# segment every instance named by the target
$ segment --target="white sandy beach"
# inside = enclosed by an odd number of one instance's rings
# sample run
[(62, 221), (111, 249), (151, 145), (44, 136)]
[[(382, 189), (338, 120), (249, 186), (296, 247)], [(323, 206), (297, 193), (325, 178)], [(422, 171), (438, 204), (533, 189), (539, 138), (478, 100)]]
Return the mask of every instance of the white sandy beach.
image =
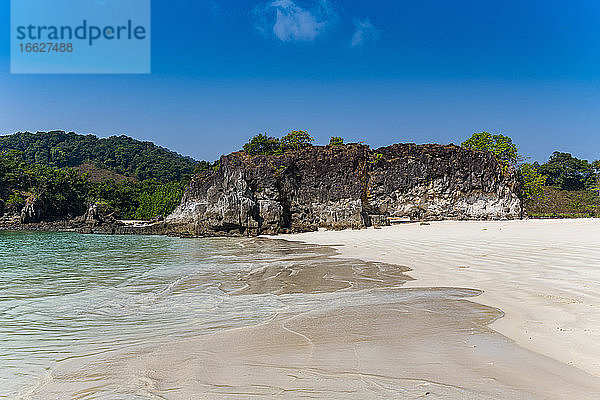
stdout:
[(534, 220), (483, 222), (463, 222), (455, 221), (433, 222), (429, 225), (405, 224), (379, 229), (348, 231), (324, 231), (294, 235), (286, 235), (285, 239), (325, 245), (336, 245), (341, 257), (354, 257), (369, 261), (378, 261), (407, 266), (413, 270), (406, 274), (416, 279), (407, 283), (406, 287), (455, 287), (479, 289), (485, 292), (472, 301), (501, 309), (506, 315), (492, 324), (491, 328), (511, 339), (521, 346), (600, 377), (600, 245), (600, 219), (580, 219), (575, 220)]
[[(252, 258), (252, 269), (217, 276), (222, 288), (232, 287), (224, 297), (271, 310), (271, 318), (233, 328), (190, 331), (189, 335), (154, 345), (150, 344), (76, 358), (61, 363), (23, 399), (32, 400), (94, 396), (100, 393), (130, 393), (132, 398), (159, 398), (177, 400), (196, 398), (219, 399), (275, 398), (286, 399), (499, 399), (599, 399), (600, 393), (600, 251), (595, 244), (600, 235), (600, 220), (531, 220), (492, 222), (433, 222), (429, 225), (407, 224), (379, 229), (316, 232), (283, 237), (289, 240), (332, 246), (324, 247), (262, 238), (241, 240), (237, 245)], [(280, 252), (258, 250), (276, 245)]]

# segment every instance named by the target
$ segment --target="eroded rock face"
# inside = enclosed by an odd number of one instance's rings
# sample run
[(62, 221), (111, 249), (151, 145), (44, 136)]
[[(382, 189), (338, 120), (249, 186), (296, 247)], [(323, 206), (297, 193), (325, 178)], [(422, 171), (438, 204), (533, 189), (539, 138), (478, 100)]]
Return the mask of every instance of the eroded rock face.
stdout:
[(418, 220), (455, 219), (511, 219), (520, 217), (521, 203), (516, 194), (516, 176), (511, 172), (504, 173), (491, 153), (475, 152), (455, 146), (398, 144), (376, 150), (381, 155), (369, 174), (368, 197), (369, 214), (407, 217)]
[(40, 222), (46, 214), (46, 207), (45, 203), (41, 199), (34, 195), (32, 195), (26, 199), (25, 204), (20, 214), (20, 220), (23, 224)]
[(515, 193), (516, 178), (512, 172), (504, 172), (491, 153), (474, 152), (455, 146), (400, 144), (373, 150), (364, 145), (314, 147), (277, 156), (248, 156), (243, 152), (222, 156), (220, 169), (196, 176), (184, 196), (181, 205), (166, 220), (167, 232), (188, 235), (249, 235), (309, 231), (322, 227), (332, 229), (359, 228), (387, 222), (387, 217), (407, 217), (416, 220), (453, 219), (511, 219), (520, 217), (521, 204)]

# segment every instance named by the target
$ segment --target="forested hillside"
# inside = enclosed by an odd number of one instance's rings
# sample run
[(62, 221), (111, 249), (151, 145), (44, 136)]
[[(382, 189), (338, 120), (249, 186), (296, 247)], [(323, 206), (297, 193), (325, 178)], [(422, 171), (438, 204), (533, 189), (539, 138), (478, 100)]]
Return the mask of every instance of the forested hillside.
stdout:
[(92, 181), (88, 179), (88, 173), (81, 175), (75, 169), (54, 167), (33, 163), (27, 163), (22, 157), (22, 153), (13, 150), (4, 153), (0, 152), (0, 216), (19, 216), (24, 206), (35, 199), (44, 211), (41, 219), (63, 218), (82, 215), (90, 204), (97, 204), (107, 213), (117, 218), (132, 219), (149, 219), (161, 215), (169, 215), (180, 202), (188, 182), (184, 180), (163, 183), (151, 178), (140, 182), (128, 180), (115, 181), (117, 180)]
[(112, 136), (108, 138), (99, 138), (93, 135), (80, 135), (72, 132), (68, 133), (61, 131), (32, 133), (17, 133), (5, 136), (0, 136), (0, 153), (12, 150), (20, 151), (25, 162), (31, 164), (39, 164), (58, 168), (69, 167), (77, 167), (83, 164), (92, 164), (99, 168), (106, 169), (122, 175), (133, 177), (141, 181), (148, 179), (155, 179), (161, 182), (178, 181), (189, 178), (193, 173), (197, 163), (191, 158), (185, 157), (167, 149), (156, 145), (150, 142), (142, 142), (126, 136)]
[(61, 218), (83, 214), (90, 204), (99, 204), (105, 212), (124, 219), (148, 219), (161, 215), (168, 215), (179, 203), (192, 174), (208, 168), (211, 164), (203, 161), (199, 162), (148, 142), (142, 142), (126, 136), (115, 136), (104, 139), (91, 135), (82, 135), (60, 131), (32, 133), (18, 133), (0, 137), (0, 217), (18, 215), (29, 200), (37, 199), (44, 208), (44, 218)]

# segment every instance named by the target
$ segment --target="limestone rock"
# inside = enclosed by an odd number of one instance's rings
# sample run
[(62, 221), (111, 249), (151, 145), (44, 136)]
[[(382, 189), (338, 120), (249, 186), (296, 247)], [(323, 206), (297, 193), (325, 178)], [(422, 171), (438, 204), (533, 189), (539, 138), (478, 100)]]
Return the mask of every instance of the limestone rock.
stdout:
[(123, 224), (116, 220), (111, 214), (107, 214), (105, 207), (102, 203), (91, 203), (88, 208), (85, 214), (78, 218), (83, 222), (87, 228), (94, 228), (102, 226), (109, 227), (119, 226)]
[(184, 196), (181, 205), (164, 221), (167, 233), (185, 235), (249, 235), (309, 231), (321, 228), (340, 229), (387, 225), (389, 217), (403, 217), (415, 220), (456, 219), (511, 219), (521, 217), (521, 203), (516, 194), (516, 176), (513, 171), (504, 171), (491, 153), (470, 151), (457, 146), (398, 144), (374, 150), (365, 145), (351, 144), (342, 146), (312, 147), (275, 156), (250, 156), (240, 152), (221, 157), (219, 169), (194, 177)]
[(25, 204), (20, 214), (20, 220), (22, 224), (33, 223), (40, 222), (45, 215), (47, 209), (45, 203), (41, 199), (34, 195), (31, 195), (26, 199)]

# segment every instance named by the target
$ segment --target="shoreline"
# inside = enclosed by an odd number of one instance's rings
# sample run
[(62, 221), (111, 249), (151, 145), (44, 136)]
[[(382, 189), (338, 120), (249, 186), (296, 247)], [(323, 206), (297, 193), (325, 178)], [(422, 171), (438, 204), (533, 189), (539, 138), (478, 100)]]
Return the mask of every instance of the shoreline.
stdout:
[(217, 237), (242, 238), (262, 237), (269, 238), (281, 238), (286, 239), (292, 236), (310, 234), (323, 231), (336, 232), (363, 230), (386, 228), (402, 225), (419, 224), (428, 225), (432, 223), (455, 222), (495, 222), (518, 221), (560, 221), (591, 220), (600, 218), (575, 217), (571, 218), (551, 217), (553, 216), (504, 220), (480, 220), (458, 219), (432, 220), (410, 220), (392, 221), (387, 225), (375, 225), (359, 228), (329, 229), (321, 228), (317, 230), (297, 231), (286, 231), (278, 233), (252, 233), (248, 233), (224, 231), (219, 234), (206, 235), (190, 233), (187, 229), (180, 230), (181, 225), (177, 223), (168, 223), (163, 220), (156, 221), (152, 220), (147, 221), (141, 220), (120, 220), (114, 219), (107, 221), (85, 221), (85, 215), (69, 219), (53, 219), (34, 222), (23, 223), (16, 221), (16, 217), (0, 217), (0, 231), (5, 232), (72, 232), (84, 234), (125, 235), (158, 236), (174, 236), (184, 238), (210, 238)]
[(456, 287), (477, 289), (484, 291), (474, 302), (503, 310), (505, 315), (489, 325), (492, 329), (516, 342), (520, 346), (582, 370), (594, 376), (600, 376), (600, 254), (600, 249), (595, 248), (594, 238), (600, 237), (600, 219), (579, 219), (553, 220), (477, 221), (447, 221), (431, 222), (427, 225), (410, 224), (357, 231), (323, 231), (281, 236), (287, 240), (336, 247), (341, 258), (354, 257), (365, 261), (390, 263), (412, 268), (407, 274), (416, 280), (407, 282), (406, 287)]
[[(419, 282), (418, 264), (381, 262), (381, 254), (372, 254), (379, 260), (365, 261), (364, 247), (371, 250), (381, 244), (370, 236), (379, 234), (397, 239), (393, 232), (420, 229), (427, 233), (427, 243), (435, 242), (436, 236), (426, 230), (437, 225), (418, 225), (410, 224), (386, 229), (311, 233), (318, 237), (334, 235), (337, 244), (350, 241), (345, 236), (355, 234), (361, 245), (359, 257), (346, 256), (339, 246), (312, 245), (282, 238), (256, 238), (228, 241), (231, 253), (223, 261), (241, 266), (223, 275), (223, 269), (210, 269), (212, 287), (225, 297), (217, 302), (229, 305), (233, 319), (224, 319), (220, 314), (209, 329), (186, 329), (186, 335), (164, 336), (154, 343), (141, 343), (111, 352), (93, 352), (59, 362), (50, 372), (50, 379), (42, 381), (22, 397), (28, 400), (65, 397), (68, 393), (118, 393), (177, 400), (201, 396), (207, 398), (286, 398), (373, 399), (377, 398), (510, 399), (596, 399), (600, 393), (600, 378), (529, 349), (495, 330), (493, 324), (503, 320), (503, 312), (496, 306), (483, 305), (475, 285), (453, 286), (450, 281), (430, 287), (425, 280)], [(176, 284), (166, 282), (174, 300), (181, 301), (180, 295), (203, 280), (196, 269), (186, 280), (175, 279)], [(242, 312), (262, 311), (255, 320), (239, 321)], [(201, 251), (210, 243), (219, 244), (219, 238), (196, 241)], [(177, 241), (181, 247), (193, 246), (193, 242)], [(411, 234), (413, 246), (421, 243)], [(214, 291), (199, 291), (195, 297)], [(158, 293), (165, 294), (160, 283)]]

